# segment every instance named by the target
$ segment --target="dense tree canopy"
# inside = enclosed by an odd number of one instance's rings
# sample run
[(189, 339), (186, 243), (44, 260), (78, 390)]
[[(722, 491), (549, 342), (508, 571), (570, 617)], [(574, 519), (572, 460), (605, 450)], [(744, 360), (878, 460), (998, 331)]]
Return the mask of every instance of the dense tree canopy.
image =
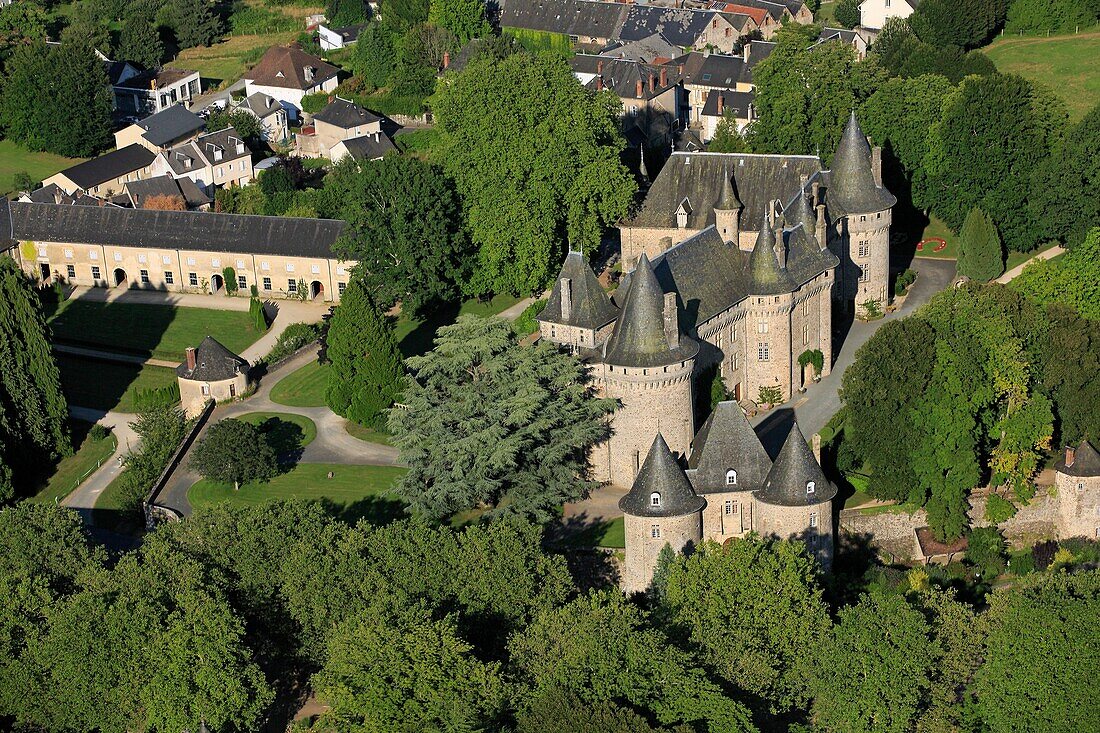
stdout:
[(428, 16), (428, 22), (447, 30), (455, 37), (458, 47), (473, 39), (491, 36), (491, 29), (486, 18), (486, 8), (484, 0), (432, 0)]
[(570, 355), (562, 354), (549, 343), (527, 348), (515, 342), (509, 321), (461, 315), (456, 324), (440, 328), (432, 352), (406, 361), (413, 375), (402, 399), (407, 409), (391, 410), (389, 427), (410, 471), (399, 481), (398, 492), (416, 512), (436, 518), (479, 507), (491, 509), (495, 514), (520, 514), (546, 519), (562, 502), (583, 498), (594, 485), (585, 479), (588, 449), (607, 437), (606, 414), (613, 408), (610, 400), (595, 398), (585, 367)]
[(471, 293), (506, 292), (525, 294), (541, 289), (555, 273), (566, 252), (566, 237), (573, 237), (572, 246), (590, 251), (598, 245), (601, 233), (625, 214), (637, 186), (618, 156), (624, 144), (618, 128), (616, 103), (610, 93), (595, 94), (583, 88), (561, 58), (514, 54), (500, 60), (483, 55), (435, 95), (432, 105), (442, 137), (439, 158), (455, 181), (463, 202), (468, 230), (479, 251), (477, 268), (470, 286)]
[(325, 7), (325, 15), (330, 27), (340, 28), (363, 23), (369, 18), (369, 10), (364, 0), (326, 0)]
[(916, 35), (923, 41), (938, 47), (953, 46), (972, 48), (983, 44), (1004, 21), (1008, 0), (922, 0), (908, 20)]
[(203, 437), (195, 446), (191, 454), (191, 467), (205, 478), (214, 481), (234, 484), (234, 488), (239, 488), (241, 483), (268, 481), (278, 473), (277, 455), (257, 426), (229, 417), (209, 427)]
[(1012, 282), (1012, 287), (1031, 299), (1041, 303), (1059, 302), (1073, 308), (1082, 316), (1091, 320), (1100, 320), (1100, 226), (1093, 229), (1063, 257), (1056, 261), (1038, 261), (1027, 266), (1022, 274)]

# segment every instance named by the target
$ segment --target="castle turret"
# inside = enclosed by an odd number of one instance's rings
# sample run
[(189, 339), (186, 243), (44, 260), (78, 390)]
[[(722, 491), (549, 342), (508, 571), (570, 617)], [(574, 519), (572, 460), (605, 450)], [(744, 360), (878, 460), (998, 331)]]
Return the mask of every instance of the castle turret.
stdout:
[(637, 475), (641, 459), (659, 431), (664, 435), (674, 452), (687, 456), (694, 429), (692, 386), (691, 378), (699, 344), (682, 331), (675, 297), (666, 297), (644, 253), (624, 287), (627, 291), (622, 301), (622, 311), (603, 350), (601, 383), (606, 396), (619, 399), (621, 404), (612, 419), (612, 436), (606, 444), (597, 448), (592, 458), (596, 478), (622, 486), (630, 486)]
[(829, 567), (833, 554), (832, 501), (837, 493), (836, 487), (828, 480), (799, 428), (795, 422), (761, 489), (755, 493), (757, 512), (755, 528), (761, 535), (801, 540), (824, 567)]
[(846, 226), (837, 253), (841, 260), (839, 287), (834, 288), (834, 297), (856, 305), (857, 312), (866, 313), (866, 301), (874, 301), (883, 307), (888, 301), (891, 211), (897, 199), (881, 185), (881, 172), (876, 172), (875, 166), (880, 164), (880, 152), (872, 151), (853, 111), (845, 128), (832, 163), (828, 185), (827, 198), (830, 209), (834, 214), (845, 218)]
[(1060, 538), (1085, 537), (1092, 539), (1100, 537), (1100, 453), (1086, 440), (1075, 447), (1067, 445), (1063, 458), (1055, 465), (1055, 480), (1058, 534)]
[(714, 206), (715, 224), (724, 241), (738, 245), (740, 230), (740, 216), (743, 206), (736, 192), (734, 183), (727, 166), (723, 175), (723, 184), (719, 200)]
[(627, 593), (643, 591), (650, 585), (658, 556), (666, 544), (677, 552), (690, 549), (699, 544), (702, 538), (701, 515), (705, 500), (696, 495), (682, 468), (673, 455), (662, 435), (657, 433), (630, 491), (620, 499), (618, 506), (624, 513), (626, 554), (622, 576), (622, 587)]
[(538, 317), (541, 337), (549, 341), (567, 346), (575, 350), (594, 349), (607, 340), (619, 311), (611, 302), (582, 253), (570, 251), (556, 280), (545, 307)]
[(789, 399), (791, 392), (791, 314), (794, 292), (797, 287), (786, 268), (786, 252), (785, 233), (766, 218), (750, 256), (751, 296), (746, 301), (746, 321), (748, 354), (746, 360), (745, 379), (746, 397), (760, 403), (780, 403)]

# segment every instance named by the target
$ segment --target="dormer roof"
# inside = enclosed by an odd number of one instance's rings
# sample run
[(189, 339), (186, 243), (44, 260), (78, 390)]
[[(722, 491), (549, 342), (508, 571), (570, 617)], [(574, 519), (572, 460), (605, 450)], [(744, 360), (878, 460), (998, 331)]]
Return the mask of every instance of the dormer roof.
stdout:
[[(771, 460), (738, 404), (732, 400), (718, 403), (695, 437), (689, 467), (695, 469), (691, 477), (694, 488), (698, 493), (743, 490), (755, 490), (762, 487), (772, 466)], [(730, 484), (727, 479), (727, 473), (732, 470), (736, 472), (736, 484)]]
[(800, 430), (795, 422), (769, 473), (762, 489), (755, 493), (756, 499), (768, 504), (788, 506), (811, 506), (831, 501), (836, 495), (837, 489), (827, 478)]
[[(544, 309), (537, 318), (540, 321), (596, 330), (614, 321), (619, 316), (619, 310), (613, 305), (594, 274), (582, 252), (570, 251), (567, 256)], [(569, 279), (571, 290), (571, 305), (569, 317), (562, 316), (562, 279)]]
[(295, 89), (303, 91), (309, 90), (338, 75), (339, 69), (306, 52), (295, 46), (275, 46), (268, 49), (253, 69), (244, 75), (245, 79), (256, 85)]
[(672, 454), (662, 435), (658, 433), (642, 465), (630, 491), (620, 499), (618, 506), (626, 514), (645, 517), (674, 517), (699, 512), (705, 504), (705, 499), (696, 495), (683, 469)]
[(665, 330), (664, 305), (664, 292), (655, 276), (648, 257), (643, 254), (630, 278), (629, 288), (624, 300), (621, 313), (612, 334), (605, 347), (604, 361), (612, 365), (630, 367), (649, 367), (667, 365), (693, 358), (699, 350), (698, 343), (681, 332), (677, 344), (671, 345)]

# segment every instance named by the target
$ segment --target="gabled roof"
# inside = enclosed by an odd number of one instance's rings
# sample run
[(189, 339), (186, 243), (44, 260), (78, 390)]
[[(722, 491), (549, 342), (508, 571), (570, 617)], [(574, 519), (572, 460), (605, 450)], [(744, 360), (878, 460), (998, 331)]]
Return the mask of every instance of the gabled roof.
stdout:
[[(244, 75), (245, 79), (256, 85), (303, 90), (309, 90), (338, 75), (339, 68), (305, 52), (296, 46), (275, 46), (270, 48), (252, 69)], [(308, 70), (312, 70), (312, 79)]]
[(315, 121), (321, 121), (345, 130), (358, 126), (379, 122), (381, 118), (365, 109), (343, 98), (336, 97), (313, 117)]
[[(252, 152), (244, 140), (243, 136), (230, 126), (221, 130), (210, 132), (165, 151), (164, 156), (174, 173), (181, 175), (208, 166), (220, 165), (251, 156)], [(221, 155), (220, 160), (216, 155), (220, 151)], [(187, 165), (189, 159), (191, 164)]]
[(622, 306), (622, 312), (609, 339), (605, 345), (604, 362), (615, 366), (634, 367), (649, 367), (667, 365), (693, 358), (698, 353), (699, 347), (698, 343), (681, 332), (677, 346), (671, 346), (665, 330), (664, 303), (664, 293), (644, 252), (630, 278), (629, 288)]
[(134, 89), (146, 91), (154, 91), (176, 83), (190, 76), (197, 76), (198, 72), (193, 70), (175, 69), (166, 67), (158, 70), (146, 70), (122, 80), (114, 85), (119, 88), (128, 89)]
[(1088, 440), (1083, 440), (1074, 452), (1074, 460), (1072, 465), (1067, 465), (1064, 453), (1062, 458), (1056, 465), (1056, 471), (1067, 475), (1079, 477), (1091, 477), (1100, 476), (1100, 455)]
[(253, 113), (258, 119), (263, 119), (281, 110), (282, 106), (278, 100), (267, 94), (260, 92), (256, 92), (246, 97), (239, 105)]
[(600, 51), (600, 55), (613, 57), (629, 61), (637, 61), (645, 63), (661, 63), (680, 55), (681, 48), (672, 43), (661, 34), (657, 33), (635, 41), (615, 41)]
[(82, 189), (89, 189), (108, 181), (111, 181), (148, 166), (155, 160), (156, 156), (153, 152), (138, 144), (132, 144), (76, 165), (61, 172), (67, 178)]
[[(681, 516), (700, 511), (705, 504), (705, 499), (696, 495), (682, 468), (676, 461), (662, 435), (658, 433), (642, 465), (630, 491), (620, 499), (618, 506), (625, 514), (647, 517), (670, 517)], [(657, 506), (651, 499), (657, 493)]]
[(755, 92), (740, 92), (728, 90), (713, 90), (709, 91), (701, 114), (705, 116), (722, 117), (727, 112), (732, 112), (736, 119), (747, 119), (750, 107), (755, 101)]
[[(590, 89), (602, 88), (609, 90), (622, 99), (651, 99), (658, 96), (677, 84), (674, 75), (665, 70), (665, 84), (660, 84), (662, 67), (609, 57), (584, 54), (576, 54), (569, 61), (572, 71), (581, 77), (591, 76), (586, 85)], [(641, 95), (638, 94), (638, 84), (641, 84)]]
[[(537, 318), (539, 321), (596, 330), (614, 321), (619, 314), (618, 309), (613, 305), (581, 252), (570, 251), (554, 284), (545, 307)], [(571, 306), (570, 316), (566, 319), (562, 314), (562, 279), (570, 280)]]
[(500, 27), (505, 28), (510, 27), (579, 36), (588, 36), (596, 38), (617, 38), (629, 7), (623, 4), (583, 0), (507, 0), (500, 17)]
[[(717, 405), (695, 437), (689, 467), (695, 469), (690, 476), (694, 487), (699, 493), (725, 491), (754, 490), (762, 487), (773, 463), (768, 455), (739, 405), (732, 401), (723, 401)], [(729, 470), (736, 471), (736, 485), (728, 484), (726, 477)]]
[(130, 205), (138, 209), (143, 208), (146, 200), (151, 196), (180, 196), (189, 208), (209, 204), (213, 200), (201, 191), (191, 179), (186, 177), (175, 179), (170, 175), (166, 174), (142, 180), (129, 182), (125, 186)]
[(33, 203), (66, 204), (73, 203), (73, 197), (69, 195), (57, 185), (52, 183), (43, 186), (38, 189), (26, 193), (26, 197)]
[(695, 52), (691, 52), (674, 59), (671, 63), (684, 68), (679, 77), (686, 85), (692, 85), (733, 89), (737, 83), (751, 83), (750, 67), (745, 63), (743, 56)]
[(196, 349), (196, 364), (193, 370), (188, 369), (186, 358), (176, 369), (177, 376), (187, 380), (208, 382), (221, 381), (233, 378), (242, 372), (247, 372), (249, 365), (247, 361), (232, 352), (211, 336), (206, 336)]
[(668, 292), (676, 292), (683, 306), (686, 326), (695, 327), (748, 296), (751, 283), (747, 255), (738, 249), (737, 244), (725, 243), (716, 228), (712, 226), (667, 250), (653, 260), (654, 272), (662, 288)]
[[(762, 489), (755, 494), (756, 499), (768, 504), (790, 506), (809, 506), (829, 502), (837, 495), (837, 489), (825, 476), (797, 424), (795, 422), (769, 473)], [(809, 486), (812, 482), (814, 491), (809, 493)]]
[(866, 137), (863, 133), (853, 110), (844, 130), (829, 172), (828, 204), (842, 214), (880, 211), (892, 207), (897, 199), (883, 187), (876, 184), (871, 165), (871, 149)]
[(618, 38), (628, 41), (639, 40), (659, 33), (670, 42), (681, 47), (692, 47), (718, 14), (713, 11), (669, 8), (647, 5), (631, 4)]
[(367, 161), (376, 160), (397, 149), (391, 139), (383, 132), (377, 132), (339, 141), (335, 147), (342, 145), (353, 159), (359, 161)]
[(161, 146), (203, 129), (206, 123), (202, 118), (186, 109), (181, 103), (171, 106), (160, 112), (145, 118), (134, 124), (144, 130), (142, 137), (155, 146)]
[[(332, 245), (344, 230), (344, 221), (322, 219), (213, 213), (127, 209), (108, 206), (101, 207), (11, 202), (11, 231), (16, 239), (23, 241), (98, 244), (112, 246), (172, 249), (202, 249), (208, 251), (327, 258), (333, 257)], [(0, 232), (9, 231), (8, 227), (0, 221)]]

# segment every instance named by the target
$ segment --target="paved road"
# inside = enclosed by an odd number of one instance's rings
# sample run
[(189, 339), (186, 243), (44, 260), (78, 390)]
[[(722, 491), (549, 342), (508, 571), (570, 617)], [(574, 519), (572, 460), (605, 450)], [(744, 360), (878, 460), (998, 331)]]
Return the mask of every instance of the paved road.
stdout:
[(996, 282), (1004, 284), (1009, 282), (1022, 273), (1025, 267), (1035, 261), (1042, 260), (1047, 260), (1060, 255), (1066, 251), (1062, 246), (1054, 246), (1037, 254), (1024, 262), (1003, 274)]
[(121, 458), (137, 446), (139, 438), (128, 423), (136, 416), (126, 413), (112, 412), (73, 406), (69, 411), (73, 417), (89, 422), (101, 424), (111, 428), (118, 442), (117, 449), (110, 459), (103, 464), (100, 469), (91, 475), (62, 501), (62, 505), (77, 510), (89, 525), (91, 521), (91, 510), (102, 492), (121, 471)]
[(214, 92), (210, 92), (194, 97), (191, 102), (190, 111), (197, 114), (208, 107), (217, 102), (224, 106), (230, 98), (232, 93), (239, 91), (243, 92), (246, 82), (242, 79), (235, 82), (231, 85), (223, 90)]

